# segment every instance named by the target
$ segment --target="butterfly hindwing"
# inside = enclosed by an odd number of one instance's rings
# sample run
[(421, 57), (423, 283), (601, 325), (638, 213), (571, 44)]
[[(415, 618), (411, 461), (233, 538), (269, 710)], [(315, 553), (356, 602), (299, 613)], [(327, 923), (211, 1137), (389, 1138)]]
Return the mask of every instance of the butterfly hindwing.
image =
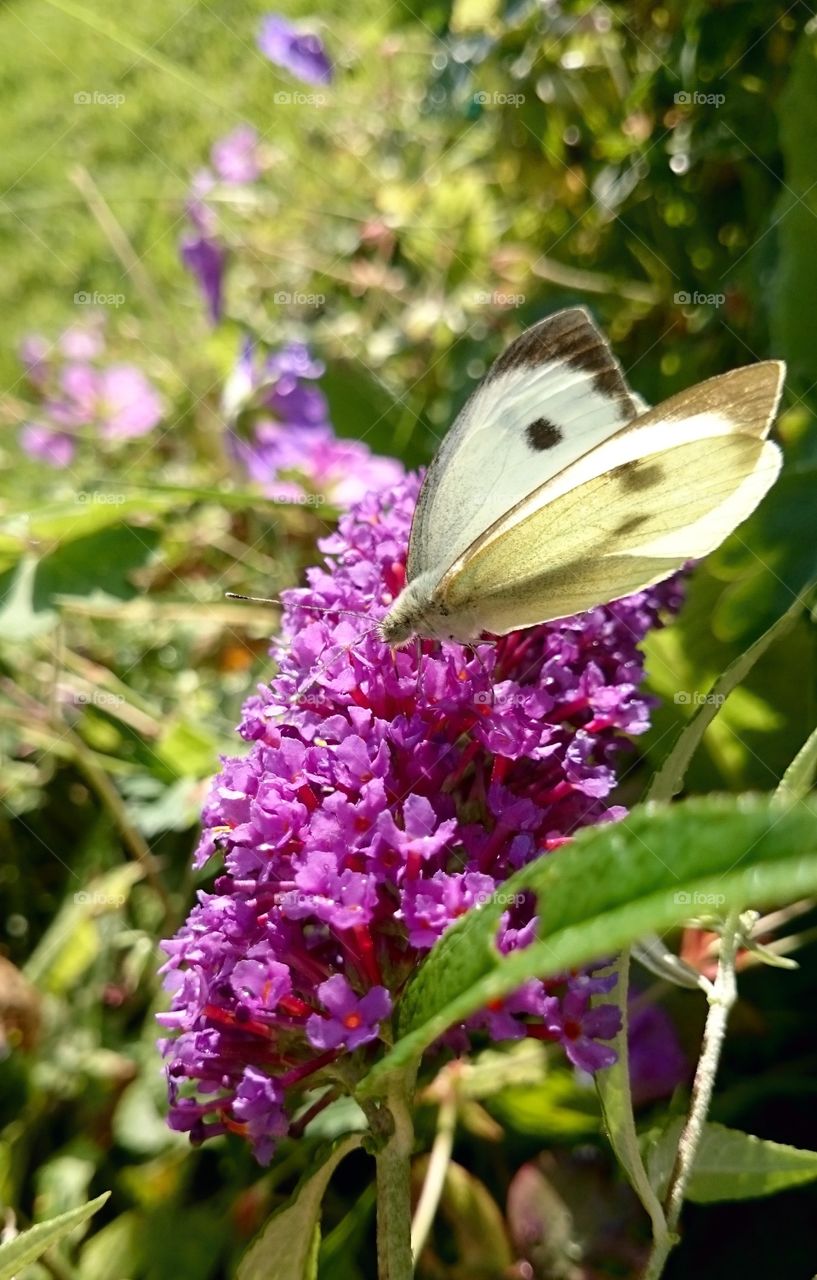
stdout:
[(583, 308), (575, 308), (559, 312), (527, 330), (497, 359), (450, 429), (424, 479), (412, 526), (408, 564), (409, 577), (452, 562), (487, 528), (534, 490), (635, 418), (640, 410), (606, 341)]

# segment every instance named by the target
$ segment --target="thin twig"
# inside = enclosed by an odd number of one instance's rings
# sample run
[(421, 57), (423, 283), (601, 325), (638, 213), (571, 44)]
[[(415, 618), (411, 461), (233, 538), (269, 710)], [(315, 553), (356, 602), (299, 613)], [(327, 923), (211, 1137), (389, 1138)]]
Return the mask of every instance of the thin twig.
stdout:
[(452, 1153), (457, 1117), (457, 1098), (454, 1090), (439, 1106), (436, 1135), (432, 1147), (422, 1190), (412, 1223), (411, 1236), (411, 1248), (414, 1259), (418, 1259), (423, 1248), (436, 1215)]
[(727, 917), (723, 930), (716, 977), (707, 995), (709, 1010), (705, 1026), (701, 1053), (697, 1065), (688, 1117), (681, 1135), (665, 1201), (669, 1239), (656, 1243), (643, 1280), (658, 1280), (671, 1250), (678, 1239), (678, 1227), (685, 1196), (693, 1171), (696, 1157), (702, 1139), (709, 1110), (729, 1016), (737, 995), (735, 967), (741, 935), (740, 912), (733, 908)]

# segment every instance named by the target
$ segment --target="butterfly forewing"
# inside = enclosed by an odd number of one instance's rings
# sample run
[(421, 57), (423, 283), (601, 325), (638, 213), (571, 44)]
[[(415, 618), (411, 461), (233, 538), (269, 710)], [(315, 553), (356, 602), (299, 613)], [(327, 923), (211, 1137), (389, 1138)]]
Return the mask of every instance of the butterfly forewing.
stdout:
[(436, 566), (442, 571), (484, 531), (521, 500), (637, 416), (639, 409), (606, 340), (583, 309), (575, 308), (555, 314), (526, 331), (498, 358), (448, 433), (424, 480), (412, 526), (408, 564), (409, 579)]

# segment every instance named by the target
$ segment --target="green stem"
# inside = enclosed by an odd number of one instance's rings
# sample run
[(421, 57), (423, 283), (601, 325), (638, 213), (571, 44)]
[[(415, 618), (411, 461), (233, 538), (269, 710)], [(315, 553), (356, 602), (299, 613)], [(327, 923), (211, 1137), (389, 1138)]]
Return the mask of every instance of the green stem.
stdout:
[(411, 1215), (410, 1164), (414, 1135), (411, 1101), (413, 1089), (413, 1070), (410, 1077), (403, 1074), (392, 1076), (380, 1110), (388, 1136), (376, 1155), (378, 1280), (412, 1280), (413, 1268), (410, 1234)]

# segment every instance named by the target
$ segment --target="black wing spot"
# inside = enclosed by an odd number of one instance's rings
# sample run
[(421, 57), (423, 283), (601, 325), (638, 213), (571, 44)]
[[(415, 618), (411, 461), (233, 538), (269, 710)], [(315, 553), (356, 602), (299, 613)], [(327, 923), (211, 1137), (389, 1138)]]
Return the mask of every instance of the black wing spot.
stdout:
[(649, 514), (645, 513), (629, 517), (621, 523), (615, 531), (617, 535), (626, 535), (631, 533), (648, 522), (651, 518)]
[(659, 464), (643, 464), (635, 461), (621, 465), (613, 471), (613, 477), (622, 484), (625, 490), (629, 492), (636, 492), (656, 486), (664, 479), (664, 472)]
[(526, 437), (531, 448), (536, 451), (545, 451), (554, 447), (560, 443), (563, 438), (561, 430), (552, 422), (544, 418), (540, 418), (529, 424), (526, 430)]

